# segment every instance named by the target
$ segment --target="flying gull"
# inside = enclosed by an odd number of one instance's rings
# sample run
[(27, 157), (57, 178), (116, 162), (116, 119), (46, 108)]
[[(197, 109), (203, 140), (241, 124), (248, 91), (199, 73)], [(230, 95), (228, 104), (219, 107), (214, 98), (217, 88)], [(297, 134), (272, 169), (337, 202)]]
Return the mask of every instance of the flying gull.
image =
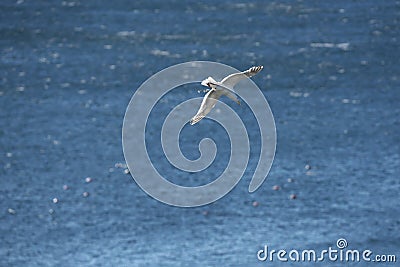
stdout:
[(190, 124), (193, 125), (195, 124), (205, 117), (214, 107), (218, 99), (223, 95), (228, 97), (240, 105), (240, 102), (234, 93), (230, 92), (236, 84), (242, 79), (246, 77), (252, 77), (263, 69), (263, 66), (255, 66), (245, 71), (237, 73), (232, 74), (226, 77), (219, 82), (215, 81), (211, 76), (201, 82), (203, 86), (209, 87), (208, 91), (204, 97), (202, 101), (201, 105), (196, 115), (190, 120)]

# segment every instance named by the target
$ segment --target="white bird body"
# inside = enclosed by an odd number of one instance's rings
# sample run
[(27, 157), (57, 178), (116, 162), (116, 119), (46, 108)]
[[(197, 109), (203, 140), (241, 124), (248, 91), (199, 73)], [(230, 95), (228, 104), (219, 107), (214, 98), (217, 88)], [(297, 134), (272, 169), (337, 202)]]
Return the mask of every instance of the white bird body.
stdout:
[(203, 99), (200, 107), (196, 115), (190, 120), (190, 124), (193, 125), (198, 122), (206, 116), (214, 107), (218, 99), (223, 95), (227, 96), (238, 104), (240, 104), (240, 102), (234, 93), (232, 93), (233, 87), (241, 80), (247, 77), (252, 77), (263, 69), (263, 66), (256, 66), (258, 67), (253, 67), (245, 71), (237, 73), (232, 74), (226, 77), (219, 82), (215, 81), (211, 76), (207, 78), (201, 82), (202, 85), (210, 88), (206, 94)]

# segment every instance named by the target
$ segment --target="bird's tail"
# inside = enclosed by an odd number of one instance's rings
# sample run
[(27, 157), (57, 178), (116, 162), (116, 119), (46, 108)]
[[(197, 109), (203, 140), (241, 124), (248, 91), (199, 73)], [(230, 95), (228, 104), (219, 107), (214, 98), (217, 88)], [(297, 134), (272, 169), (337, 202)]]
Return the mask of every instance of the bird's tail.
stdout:
[(223, 89), (223, 94), (229, 98), (234, 101), (238, 104), (240, 105), (241, 104), (240, 101), (234, 93), (229, 90), (225, 89)]

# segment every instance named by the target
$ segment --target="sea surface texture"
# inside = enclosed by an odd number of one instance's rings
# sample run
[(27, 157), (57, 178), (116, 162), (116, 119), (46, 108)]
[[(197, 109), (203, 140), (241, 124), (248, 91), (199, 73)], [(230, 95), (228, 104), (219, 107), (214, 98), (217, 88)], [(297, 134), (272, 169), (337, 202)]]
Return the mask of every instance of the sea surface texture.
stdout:
[[(400, 64), (400, 1), (224, 1), (87, 1), (1, 0), (0, 8), (0, 266), (241, 266), (396, 266), (400, 259)], [(250, 194), (247, 189), (260, 153), (257, 126), (249, 122), (248, 130), (252, 141), (249, 164), (242, 179), (230, 193), (212, 204), (195, 208), (172, 207), (153, 199), (140, 189), (126, 169), (122, 146), (122, 124), (128, 103), (139, 86), (152, 75), (169, 66), (195, 60), (221, 62), (243, 71), (254, 65), (263, 65), (265, 70), (252, 78), (267, 98), (275, 119), (277, 135), (276, 156), (268, 177), (257, 191)], [(181, 134), (181, 150), (190, 160), (199, 157), (198, 141), (211, 136), (218, 145), (217, 159), (202, 175), (175, 170), (162, 153), (160, 130), (166, 115), (178, 103), (204, 94), (200, 83), (169, 93), (158, 102), (150, 116), (146, 134), (149, 156), (158, 170), (174, 183), (189, 186), (208, 184), (225, 169), (230, 154), (229, 137), (219, 125), (205, 118), (196, 126), (186, 125)], [(341, 238), (347, 241), (347, 249), (371, 250), (374, 254), (397, 255), (397, 263), (347, 262), (325, 258), (323, 262), (281, 262), (277, 258), (258, 261), (257, 252), (267, 246), (269, 250), (311, 250), (338, 249), (336, 241)], [(255, 121), (247, 105), (238, 106), (227, 98), (220, 99), (234, 108), (243, 120)]]

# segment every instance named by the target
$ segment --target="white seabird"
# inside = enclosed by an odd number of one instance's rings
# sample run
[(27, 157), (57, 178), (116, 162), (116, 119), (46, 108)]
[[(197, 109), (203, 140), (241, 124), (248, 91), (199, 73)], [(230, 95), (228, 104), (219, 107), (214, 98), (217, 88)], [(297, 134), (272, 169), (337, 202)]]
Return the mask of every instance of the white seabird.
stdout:
[(226, 77), (219, 82), (215, 81), (211, 76), (201, 82), (202, 85), (210, 88), (206, 95), (205, 95), (203, 99), (200, 107), (196, 115), (190, 120), (190, 124), (193, 125), (195, 124), (205, 117), (212, 109), (215, 105), (218, 99), (223, 95), (228, 97), (240, 105), (240, 102), (234, 93), (230, 92), (236, 84), (242, 79), (246, 77), (252, 77), (263, 69), (263, 66), (255, 66), (245, 71), (237, 73), (232, 74)]

